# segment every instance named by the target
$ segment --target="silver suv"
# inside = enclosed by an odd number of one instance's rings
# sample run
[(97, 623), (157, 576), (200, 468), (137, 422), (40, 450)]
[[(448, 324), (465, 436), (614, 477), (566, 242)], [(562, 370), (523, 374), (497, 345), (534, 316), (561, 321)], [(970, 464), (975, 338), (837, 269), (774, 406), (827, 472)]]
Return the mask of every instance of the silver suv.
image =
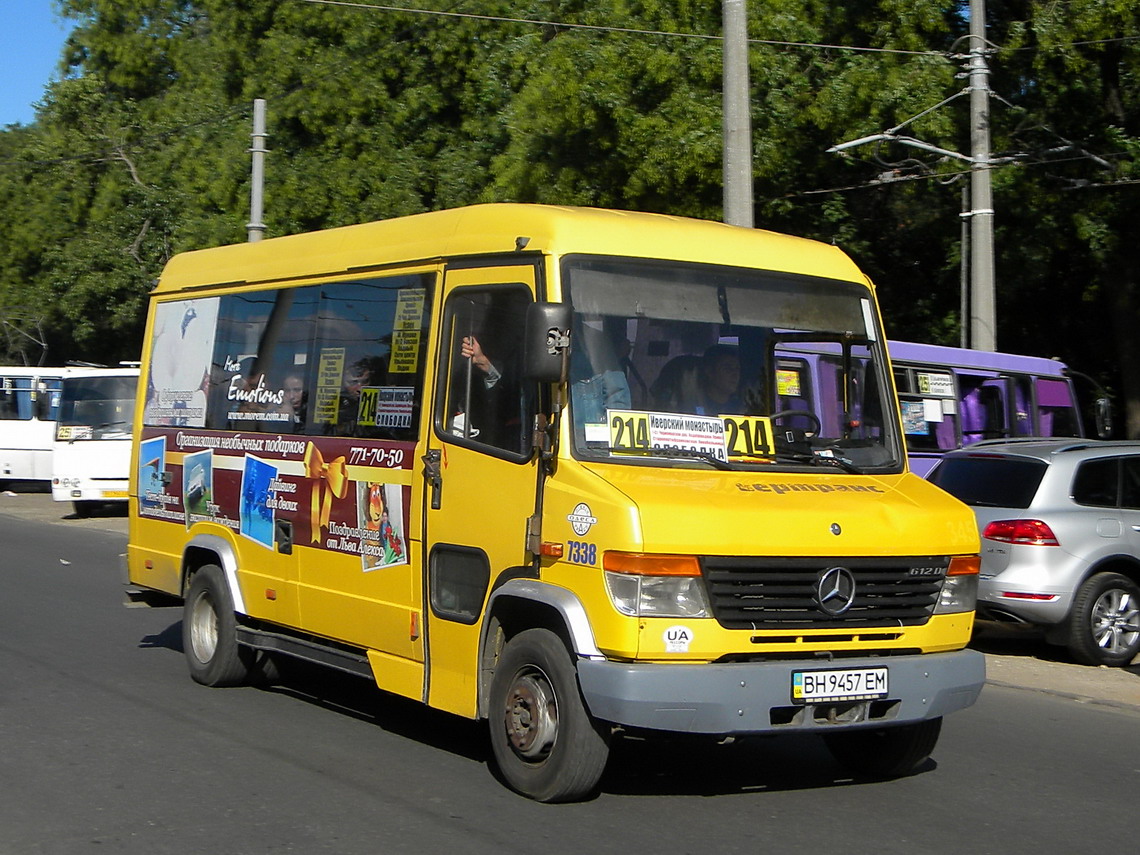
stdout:
[(981, 534), (981, 571), (978, 596), (978, 618), (983, 619), (1043, 625), (1049, 642), (1067, 646), (1074, 658), (1086, 664), (1128, 665), (1140, 650), (1140, 442), (1111, 442), (1065, 439), (988, 440), (945, 455), (927, 478), (974, 509)]

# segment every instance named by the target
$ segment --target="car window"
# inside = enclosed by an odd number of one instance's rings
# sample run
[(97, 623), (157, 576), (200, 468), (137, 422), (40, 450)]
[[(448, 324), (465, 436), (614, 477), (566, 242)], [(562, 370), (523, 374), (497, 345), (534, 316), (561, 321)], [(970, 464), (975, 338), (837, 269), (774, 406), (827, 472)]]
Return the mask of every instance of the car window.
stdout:
[(1117, 458), (1103, 458), (1086, 461), (1079, 466), (1073, 482), (1072, 497), (1078, 504), (1101, 507), (1117, 507), (1119, 467)]
[(945, 458), (930, 475), (931, 481), (968, 505), (1016, 508), (1024, 509), (1030, 505), (1047, 467), (1043, 461), (994, 457), (965, 456)]
[(1140, 509), (1140, 457), (1125, 457), (1122, 462), (1123, 471), (1122, 488), (1122, 506), (1129, 509)]

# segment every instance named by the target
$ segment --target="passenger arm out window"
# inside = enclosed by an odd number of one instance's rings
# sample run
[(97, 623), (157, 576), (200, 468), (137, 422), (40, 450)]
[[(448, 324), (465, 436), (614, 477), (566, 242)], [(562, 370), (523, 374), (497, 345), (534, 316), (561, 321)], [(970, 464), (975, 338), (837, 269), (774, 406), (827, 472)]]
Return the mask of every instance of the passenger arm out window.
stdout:
[(530, 289), (520, 283), (456, 289), (448, 300), (444, 316), (443, 359), (445, 370), (437, 428), (452, 439), (512, 455), (529, 456), (535, 408), (535, 385), (522, 378), (522, 347), (526, 308), (532, 301)]

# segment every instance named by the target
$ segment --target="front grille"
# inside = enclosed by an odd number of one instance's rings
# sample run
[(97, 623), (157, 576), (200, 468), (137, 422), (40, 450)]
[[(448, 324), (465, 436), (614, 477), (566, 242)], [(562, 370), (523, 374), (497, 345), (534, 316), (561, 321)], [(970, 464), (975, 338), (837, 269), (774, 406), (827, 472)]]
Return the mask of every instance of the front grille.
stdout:
[[(814, 629), (924, 625), (933, 612), (949, 562), (946, 556), (926, 557), (855, 558), (829, 558), (705, 557), (701, 563), (714, 615), (722, 626), (729, 629)], [(819, 579), (830, 569), (837, 567), (848, 569), (855, 581), (854, 598), (849, 609), (834, 617), (820, 606), (817, 594)]]

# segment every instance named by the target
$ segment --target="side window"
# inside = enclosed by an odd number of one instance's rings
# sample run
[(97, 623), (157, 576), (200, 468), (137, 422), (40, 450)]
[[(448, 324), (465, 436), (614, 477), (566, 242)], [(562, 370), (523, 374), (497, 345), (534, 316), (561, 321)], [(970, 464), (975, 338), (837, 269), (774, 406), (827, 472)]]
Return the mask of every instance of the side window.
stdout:
[(1041, 436), (1080, 436), (1081, 432), (1076, 407), (1068, 381), (1048, 378), (1036, 378), (1036, 394)]
[(909, 369), (910, 375), (904, 384), (900, 384), (899, 372), (896, 367), (895, 377), (898, 388), (904, 430), (907, 446), (911, 450), (927, 451), (950, 450), (959, 446), (959, 410), (954, 375), (948, 371)]
[(961, 402), (961, 420), (963, 440), (966, 444), (986, 439), (1001, 438), (1007, 435), (1006, 422), (1006, 409), (1003, 381), (959, 374)]
[[(415, 441), (418, 432), (419, 404), (427, 343), (429, 293), (432, 275), (406, 275), (294, 288), (240, 293), (215, 299), (216, 335), (212, 335), (207, 386), (209, 400), (204, 426), (220, 430), (374, 438)], [(170, 321), (187, 312), (182, 305)], [(171, 424), (148, 419), (148, 424)], [(181, 322), (170, 324), (177, 333)]]
[(1081, 464), (1074, 479), (1072, 493), (1073, 500), (1079, 504), (1100, 507), (1117, 507), (1119, 466), (1116, 457), (1096, 460), (1091, 460)]
[(29, 420), (33, 417), (32, 390), (32, 378), (20, 377), (4, 377), (3, 382), (3, 387), (0, 391), (0, 418), (7, 420)]
[(533, 301), (529, 289), (523, 284), (458, 288), (448, 299), (444, 320), (444, 361), (446, 368), (437, 420), (437, 429), (463, 442), (514, 455), (529, 456), (535, 408), (534, 384), (522, 381), (522, 345), (526, 308)]
[(1127, 457), (1122, 460), (1122, 507), (1130, 509), (1140, 509), (1140, 457)]
[(332, 284), (321, 286), (313, 369), (306, 387), (307, 433), (413, 441), (417, 440), (421, 397), (430, 319), (428, 309), (434, 276), (416, 274)]
[(17, 379), (4, 376), (2, 380), (2, 388), (0, 388), (0, 420), (16, 420), (20, 418), (19, 397), (21, 393), (17, 389)]
[(289, 390), (299, 383), (302, 389), (308, 378), (311, 332), (316, 313), (318, 288), (301, 288), (245, 292), (221, 297), (217, 315), (217, 327), (209, 380), (209, 403), (205, 427), (215, 429), (249, 432), (302, 433), (305, 419), (303, 403)]
[(220, 302), (218, 296), (158, 303), (154, 310), (151, 344), (146, 389), (139, 392), (145, 396), (144, 424), (152, 426), (174, 426), (205, 427), (207, 398), (211, 390), (211, 380), (220, 379), (220, 373), (212, 370)]
[(35, 405), (36, 419), (54, 421), (58, 418), (58, 412), (60, 404), (60, 395), (62, 387), (62, 380), (55, 378), (40, 381)]
[(1033, 418), (1033, 379), (1026, 376), (1017, 375), (1009, 377), (1009, 387), (1013, 394), (1012, 409), (1012, 421), (1011, 428), (1013, 436), (1032, 436), (1037, 433)]

